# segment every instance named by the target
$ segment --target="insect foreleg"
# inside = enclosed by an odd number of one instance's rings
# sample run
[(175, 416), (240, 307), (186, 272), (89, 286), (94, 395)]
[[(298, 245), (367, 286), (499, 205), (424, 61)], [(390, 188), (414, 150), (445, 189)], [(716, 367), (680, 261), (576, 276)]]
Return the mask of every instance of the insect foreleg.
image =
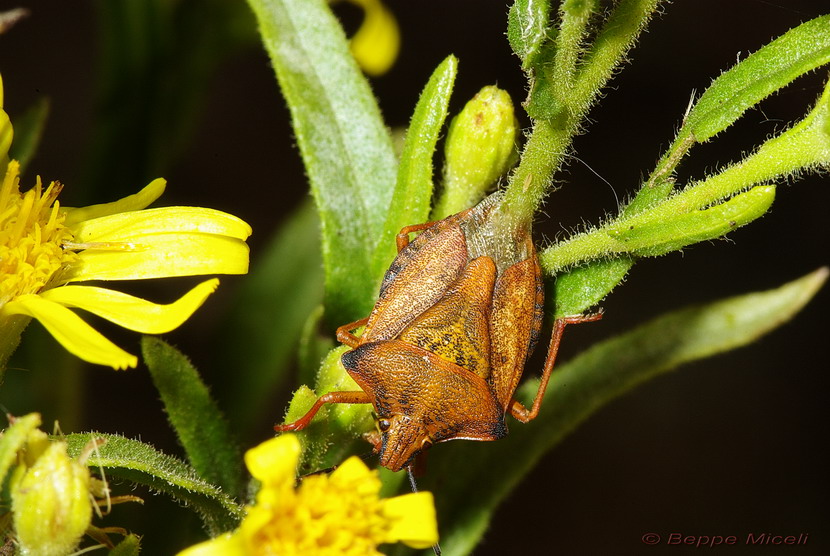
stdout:
[(274, 426), (274, 430), (278, 432), (284, 432), (301, 430), (307, 427), (315, 415), (325, 403), (346, 403), (350, 404), (365, 403), (371, 403), (371, 399), (367, 393), (362, 391), (334, 391), (320, 396), (305, 415), (293, 423), (279, 424)]

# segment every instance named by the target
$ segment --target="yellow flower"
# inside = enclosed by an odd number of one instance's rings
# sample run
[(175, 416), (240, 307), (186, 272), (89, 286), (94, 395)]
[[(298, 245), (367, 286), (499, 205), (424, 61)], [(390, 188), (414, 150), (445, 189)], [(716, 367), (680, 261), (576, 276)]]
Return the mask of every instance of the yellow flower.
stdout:
[(287, 434), (269, 440), (247, 452), (244, 459), (252, 475), (262, 483), (255, 505), (250, 508), (239, 529), (185, 550), (179, 556), (231, 556), (240, 555), (319, 556), (365, 556), (380, 555), (376, 548), (381, 543), (402, 542), (414, 548), (427, 548), (438, 542), (437, 529), (432, 495), (426, 491), (381, 500), (378, 495), (381, 484), (376, 472), (368, 469), (358, 457), (351, 457), (331, 474), (305, 477), (298, 489), (294, 486), (296, 468), (300, 452), (300, 443), (294, 435)]
[(378, 76), (387, 72), (396, 60), (400, 45), (400, 34), (397, 22), (393, 14), (384, 6), (380, 0), (347, 0), (365, 11), (364, 19), (356, 34), (352, 37), (350, 45), (352, 53), (364, 72), (372, 76)]
[[(151, 334), (168, 332), (183, 323), (217, 287), (218, 280), (212, 279), (198, 285), (171, 305), (160, 305), (114, 290), (76, 283), (94, 280), (128, 280), (211, 274), (241, 274), (248, 271), (248, 248), (244, 240), (251, 234), (250, 226), (236, 217), (216, 210), (194, 207), (167, 207), (143, 210), (163, 193), (166, 181), (158, 178), (138, 193), (115, 202), (79, 208), (63, 208), (56, 199), (63, 185), (54, 181), (45, 189), (38, 178), (34, 187), (22, 194), (19, 188), (19, 164), (13, 159), (7, 163), (0, 189), (0, 370), (18, 341), (21, 329), (32, 318), (37, 319), (69, 351), (87, 361), (120, 369), (136, 366), (137, 359), (108, 340), (68, 308), (73, 307), (88, 311), (129, 329)], [(13, 135), (10, 120), (2, 108), (2, 84), (0, 80), (0, 173)]]

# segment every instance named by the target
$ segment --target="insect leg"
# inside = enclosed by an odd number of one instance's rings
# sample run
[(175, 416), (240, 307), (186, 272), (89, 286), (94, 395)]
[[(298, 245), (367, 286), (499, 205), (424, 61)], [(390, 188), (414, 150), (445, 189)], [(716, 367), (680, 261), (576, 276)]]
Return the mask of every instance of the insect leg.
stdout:
[(284, 432), (301, 430), (307, 427), (313, 418), (323, 405), (327, 403), (346, 403), (350, 404), (365, 403), (371, 403), (371, 399), (367, 393), (363, 391), (334, 391), (321, 396), (316, 400), (314, 404), (304, 416), (292, 423), (279, 424), (274, 426), (274, 430), (278, 432)]
[(526, 423), (534, 419), (538, 415), (547, 385), (554, 367), (565, 325), (596, 321), (602, 319), (602, 312), (589, 315), (581, 315), (565, 317), (554, 320), (552, 335), (538, 390), (530, 410), (526, 409), (519, 401), (513, 399), (509, 406), (509, 413), (520, 422)]
[(336, 336), (338, 341), (352, 348), (356, 348), (359, 342), (359, 338), (353, 335), (351, 331), (365, 325), (369, 320), (368, 316), (358, 320), (338, 327), (336, 331)]
[(409, 236), (410, 233), (419, 232), (424, 230), (434, 225), (436, 223), (431, 221), (420, 224), (412, 225), (403, 227), (396, 236), (396, 241), (398, 253), (402, 250), (410, 243)]

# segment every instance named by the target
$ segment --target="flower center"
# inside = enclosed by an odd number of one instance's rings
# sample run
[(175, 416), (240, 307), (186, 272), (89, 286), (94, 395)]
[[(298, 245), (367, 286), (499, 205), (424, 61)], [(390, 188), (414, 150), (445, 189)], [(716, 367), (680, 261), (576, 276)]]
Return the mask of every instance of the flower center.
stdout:
[(15, 297), (40, 291), (61, 268), (75, 260), (77, 256), (74, 252), (62, 249), (62, 244), (72, 240), (72, 235), (63, 224), (65, 215), (56, 199), (62, 188), (60, 183), (52, 182), (44, 192), (39, 176), (35, 186), (24, 194), (19, 191), (19, 162), (11, 160), (0, 188), (0, 308)]

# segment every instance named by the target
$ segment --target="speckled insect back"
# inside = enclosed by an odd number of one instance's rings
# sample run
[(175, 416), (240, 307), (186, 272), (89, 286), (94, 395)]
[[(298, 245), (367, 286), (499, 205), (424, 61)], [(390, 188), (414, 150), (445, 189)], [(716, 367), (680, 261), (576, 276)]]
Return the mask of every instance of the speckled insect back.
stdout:
[[(433, 444), (455, 439), (494, 440), (506, 435), (505, 413), (525, 422), (536, 416), (564, 325), (598, 317), (576, 317), (557, 321), (539, 393), (530, 411), (512, 398), (521, 378), (523, 368), (536, 343), (542, 323), (544, 291), (540, 268), (528, 225), (518, 231), (502, 224), (498, 210), (502, 195), (496, 192), (474, 207), (437, 222), (405, 227), (397, 237), (399, 253), (382, 281), (377, 302), (368, 318), (339, 327), (337, 339), (352, 348), (340, 358), (345, 369), (363, 390), (359, 392), (332, 392), (321, 397), (304, 417), (295, 422), (275, 427), (278, 431), (303, 429), (324, 403), (373, 403), (381, 434), (371, 437), (383, 466), (395, 471), (411, 464), (414, 457)], [(359, 338), (349, 332), (365, 324), (365, 330)], [(408, 235), (420, 232), (410, 243)]]

